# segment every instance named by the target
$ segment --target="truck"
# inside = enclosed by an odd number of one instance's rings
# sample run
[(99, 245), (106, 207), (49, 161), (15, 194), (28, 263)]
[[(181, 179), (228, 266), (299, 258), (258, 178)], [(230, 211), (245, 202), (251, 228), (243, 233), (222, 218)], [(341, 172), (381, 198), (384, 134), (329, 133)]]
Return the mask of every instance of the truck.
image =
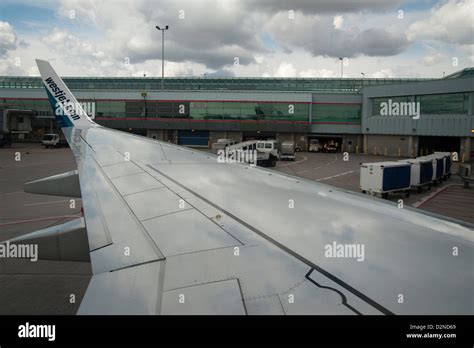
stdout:
[(281, 144), (279, 141), (275, 140), (258, 140), (256, 144), (256, 146), (257, 152), (266, 153), (268, 154), (268, 158), (264, 161), (262, 162), (262, 166), (266, 166), (273, 167), (276, 165), (276, 161), (280, 159), (281, 149)]
[(45, 148), (54, 147), (58, 148), (63, 146), (67, 148), (68, 144), (65, 138), (60, 136), (59, 134), (45, 134), (43, 138), (42, 143)]
[(237, 143), (235, 140), (231, 139), (218, 139), (217, 142), (213, 143), (211, 146), (212, 151), (213, 153), (217, 153), (220, 150), (224, 150), (229, 146), (235, 145)]
[(323, 152), (330, 153), (336, 153), (337, 151), (337, 146), (335, 142), (331, 140), (331, 141), (328, 142), (324, 144), (323, 148)]
[(321, 150), (321, 146), (318, 139), (311, 139), (309, 145), (308, 151), (311, 152), (320, 152)]
[(239, 151), (252, 151), (256, 150), (257, 158), (257, 165), (262, 166), (269, 167), (273, 167), (276, 165), (276, 161), (280, 159), (280, 151), (281, 147), (279, 142), (275, 140), (251, 140), (229, 146), (227, 146), (226, 151), (231, 155)]
[(281, 145), (281, 150), (280, 159), (283, 160), (290, 160), (294, 161), (296, 156), (295, 155), (295, 143), (292, 141), (283, 141)]

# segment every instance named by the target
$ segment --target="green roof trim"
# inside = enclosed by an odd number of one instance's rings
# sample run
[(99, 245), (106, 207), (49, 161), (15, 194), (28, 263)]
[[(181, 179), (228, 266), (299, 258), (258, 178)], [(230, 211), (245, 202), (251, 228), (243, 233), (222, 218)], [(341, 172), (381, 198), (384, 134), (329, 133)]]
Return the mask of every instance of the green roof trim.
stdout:
[[(229, 90), (250, 91), (275, 91), (300, 92), (353, 93), (357, 93), (362, 87), (415, 82), (435, 80), (435, 78), (309, 78), (228, 78), (185, 77), (181, 78), (165, 78), (165, 90), (172, 91), (194, 91), (198, 90), (209, 91)], [(147, 77), (63, 77), (65, 82), (72, 90), (138, 90), (159, 91), (161, 87), (161, 78)], [(13, 88), (26, 89), (43, 88), (40, 77), (16, 77), (2, 76), (0, 80), (0, 88)], [(445, 77), (446, 78), (454, 78), (474, 76), (474, 68), (468, 68)]]

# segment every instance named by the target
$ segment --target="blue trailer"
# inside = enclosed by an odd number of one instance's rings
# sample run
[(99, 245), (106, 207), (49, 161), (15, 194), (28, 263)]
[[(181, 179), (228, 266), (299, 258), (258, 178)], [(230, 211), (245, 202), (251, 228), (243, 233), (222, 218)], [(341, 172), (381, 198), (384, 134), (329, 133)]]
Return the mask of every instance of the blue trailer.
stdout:
[(449, 152), (434, 152), (433, 156), (442, 156), (444, 159), (444, 171), (443, 173), (444, 179), (447, 179), (451, 177), (451, 173), (452, 161), (451, 156), (453, 155)]
[(435, 155), (430, 155), (419, 157), (415, 159), (422, 160), (431, 160), (433, 169), (432, 184), (435, 186), (442, 182), (444, 176), (445, 166), (444, 156)]
[(410, 182), (412, 187), (416, 188), (417, 192), (420, 193), (423, 186), (428, 186), (428, 189), (431, 189), (432, 185), (433, 171), (433, 160), (429, 159), (423, 159), (418, 158), (414, 159), (409, 159), (401, 160), (398, 162), (407, 163), (411, 163), (411, 178)]
[(408, 198), (410, 194), (411, 180), (411, 163), (395, 162), (379, 162), (375, 163), (360, 163), (360, 188), (363, 193), (376, 194), (381, 194), (382, 198), (386, 198), (389, 192), (404, 192)]

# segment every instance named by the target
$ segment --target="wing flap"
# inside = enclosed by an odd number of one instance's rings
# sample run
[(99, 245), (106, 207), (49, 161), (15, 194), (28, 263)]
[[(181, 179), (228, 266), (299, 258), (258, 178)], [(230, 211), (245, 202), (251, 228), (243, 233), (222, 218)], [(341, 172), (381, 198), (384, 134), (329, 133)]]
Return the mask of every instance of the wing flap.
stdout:
[(80, 306), (77, 314), (82, 315), (100, 315), (106, 313), (110, 315), (152, 315), (160, 313), (162, 290), (162, 278), (164, 270), (163, 265), (164, 261), (159, 261), (124, 269), (117, 271), (93, 275)]
[(246, 315), (246, 310), (240, 289), (237, 278), (227, 280), (197, 285), (179, 289), (168, 290), (163, 293), (162, 312), (163, 315)]
[(78, 165), (84, 204), (84, 213), (88, 233), (92, 265), (94, 273), (100, 273), (156, 260), (163, 259), (162, 253), (147, 233), (139, 221), (97, 163), (91, 155), (80, 158)]

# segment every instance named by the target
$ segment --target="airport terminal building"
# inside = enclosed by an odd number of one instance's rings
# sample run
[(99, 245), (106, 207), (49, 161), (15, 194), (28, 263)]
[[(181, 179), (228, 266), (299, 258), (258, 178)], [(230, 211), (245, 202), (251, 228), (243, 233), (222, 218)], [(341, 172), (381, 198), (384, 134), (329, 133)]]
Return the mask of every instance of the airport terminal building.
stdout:
[[(322, 142), (334, 140), (340, 151), (361, 152), (394, 156), (415, 156), (438, 151), (456, 151), (467, 160), (474, 157), (472, 141), (474, 134), (474, 68), (468, 68), (451, 75), (436, 79), (266, 78), (165, 78), (163, 86), (160, 78), (64, 78), (65, 82), (97, 123), (108, 127), (127, 131), (183, 145), (208, 147), (219, 138), (239, 140), (262, 139), (293, 140), (304, 149), (312, 138)], [(11, 133), (17, 139), (38, 140), (46, 133), (57, 132), (51, 108), (39, 77), (0, 77), (0, 112), (2, 131)]]

